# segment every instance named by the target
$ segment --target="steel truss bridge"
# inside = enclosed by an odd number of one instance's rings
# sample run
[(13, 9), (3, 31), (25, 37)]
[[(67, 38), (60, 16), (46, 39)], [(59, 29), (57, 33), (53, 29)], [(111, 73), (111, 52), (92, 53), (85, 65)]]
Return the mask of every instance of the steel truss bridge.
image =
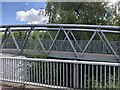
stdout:
[[(0, 26), (0, 32), (5, 33), (2, 35), (2, 39), (0, 45), (2, 49), (3, 52), (9, 52), (13, 50), (15, 50), (20, 54), (27, 50), (36, 51), (41, 51), (41, 52), (46, 54), (50, 57), (61, 58), (73, 59), (86, 60), (106, 61), (115, 62), (119, 62), (120, 52), (120, 39), (119, 39), (116, 41), (111, 41), (107, 39), (107, 35), (110, 34), (108, 35), (114, 34), (119, 36), (120, 34), (120, 26), (112, 26), (94, 25), (90, 25), (72, 24), (37, 24), (33, 25), (29, 24), (31, 25), (6, 25)], [(74, 34), (78, 32), (81, 33), (86, 32), (92, 34), (90, 38), (87, 40), (78, 40)], [(22, 36), (22, 40), (17, 38), (15, 38), (14, 32), (22, 32), (20, 31), (25, 31), (24, 36)], [(61, 40), (56, 39), (61, 35), (60, 32), (63, 32), (64, 34), (64, 38)], [(30, 39), (31, 35), (34, 31), (36, 39)], [(38, 33), (39, 31), (43, 33), (43, 35), (41, 38)], [(53, 37), (51, 32), (56, 32), (54, 37)], [(45, 39), (46, 35), (50, 36), (49, 37), (49, 39)], [(31, 49), (27, 48), (30, 47), (35, 47)], [(96, 40), (96, 36), (100, 38)], [(38, 49), (34, 49), (36, 46), (37, 48)], [(32, 42), (32, 45), (29, 43)], [(7, 38), (10, 37), (11, 39)], [(35, 42), (36, 40), (36, 44)], [(14, 49), (13, 47), (14, 45)]]

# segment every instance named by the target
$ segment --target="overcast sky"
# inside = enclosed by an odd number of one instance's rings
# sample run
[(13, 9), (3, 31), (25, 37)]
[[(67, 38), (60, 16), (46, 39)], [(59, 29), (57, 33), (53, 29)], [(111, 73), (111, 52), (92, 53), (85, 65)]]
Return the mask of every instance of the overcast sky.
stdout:
[[(44, 12), (45, 8), (46, 2), (2, 2), (2, 23), (3, 25), (16, 24), (36, 24), (43, 23), (47, 23), (48, 20), (47, 17), (44, 16)], [(43, 9), (42, 11), (41, 8)], [(41, 11), (40, 13), (40, 9)], [(43, 14), (41, 14), (42, 12)]]

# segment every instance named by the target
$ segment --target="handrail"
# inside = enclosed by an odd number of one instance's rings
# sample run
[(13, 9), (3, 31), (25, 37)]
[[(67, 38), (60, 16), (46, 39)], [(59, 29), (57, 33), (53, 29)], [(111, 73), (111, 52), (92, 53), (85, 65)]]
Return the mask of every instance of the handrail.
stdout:
[[(91, 31), (92, 32), (96, 31), (96, 29), (87, 29), (73, 28), (65, 28), (65, 30), (66, 30), (70, 31), (68, 30), (73, 31), (80, 31), (87, 32)], [(59, 30), (59, 28), (35, 28), (35, 30), (40, 31), (38, 30), (47, 31), (45, 30), (54, 31)], [(112, 30), (97, 30), (97, 32), (101, 32), (100, 31), (107, 33), (116, 33), (120, 34), (120, 31)], [(26, 28), (9, 28), (13, 31), (28, 31), (30, 29)], [(5, 32), (7, 30), (5, 29), (1, 29), (0, 32)]]
[(27, 58), (13, 57), (0, 57), (0, 59), (15, 59), (20, 60), (33, 61), (37, 61), (50, 62), (55, 62), (68, 63), (81, 64), (85, 64), (96, 65), (100, 65), (113, 66), (119, 66), (119, 63), (114, 63), (102, 62), (98, 62), (88, 61), (84, 61), (70, 60), (66, 60), (52, 59), (46, 59), (38, 58), (40, 59), (36, 58)]
[(116, 30), (120, 30), (120, 26), (115, 26), (101, 25), (91, 25), (77, 24), (22, 24), (18, 25), (2, 25), (0, 26), (1, 28), (5, 28), (9, 27), (7, 28), (14, 27), (56, 27), (60, 28), (58, 27), (69, 28), (80, 28), (93, 29), (101, 29), (114, 30), (112, 29)]

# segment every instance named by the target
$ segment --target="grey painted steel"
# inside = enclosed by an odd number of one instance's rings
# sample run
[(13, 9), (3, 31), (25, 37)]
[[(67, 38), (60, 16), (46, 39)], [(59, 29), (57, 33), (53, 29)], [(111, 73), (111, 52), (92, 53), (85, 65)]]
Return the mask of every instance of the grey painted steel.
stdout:
[(82, 51), (82, 50), (77, 41), (73, 33), (72, 32), (71, 30), (70, 32), (74, 40), (80, 51)]
[(65, 32), (64, 33), (66, 36), (72, 48), (75, 53), (76, 57), (78, 57), (77, 52), (70, 39), (64, 28), (61, 29)]
[(40, 39), (36, 30), (34, 29), (36, 35), (38, 39), (39, 43), (42, 48), (43, 51), (45, 52), (46, 51)]
[[(11, 31), (10, 34), (15, 30), (15, 31), (19, 31), (23, 30), (26, 31), (25, 35), (25, 39), (21, 48), (21, 52), (22, 52), (25, 46), (32, 30), (33, 31), (35, 30), (37, 32), (38, 30), (41, 31), (46, 31), (43, 36), (42, 39), (40, 39), (37, 33), (36, 32), (36, 35), (38, 39), (39, 43), (42, 48), (43, 51), (45, 52), (46, 49), (44, 45), (42, 40), (43, 40), (47, 32), (48, 34), (49, 35), (51, 40), (52, 40), (52, 44), (50, 45), (51, 46), (47, 45), (48, 50), (48, 55), (50, 55), (50, 53), (49, 52), (52, 51), (52, 47), (55, 46), (56, 50), (59, 50), (58, 42), (56, 42), (56, 40), (58, 36), (60, 31), (63, 31), (65, 35), (65, 37), (62, 43), (61, 47), (62, 47), (64, 42), (65, 42), (66, 39), (68, 39), (68, 43), (70, 43), (70, 48), (71, 46), (76, 56), (75, 55), (75, 60), (77, 55), (77, 58), (80, 51), (81, 53), (80, 58), (84, 58), (86, 56), (82, 55), (86, 53), (85, 52), (93, 39), (96, 34), (97, 33), (100, 38), (100, 39), (106, 47), (108, 50), (110, 54), (112, 52), (110, 51), (109, 50), (109, 46), (116, 58), (119, 59), (118, 56), (115, 51), (117, 51), (119, 48), (114, 50), (105, 36), (104, 33), (111, 33), (120, 34), (120, 26), (113, 26), (97, 25), (84, 25), (78, 24), (80, 25), (76, 24), (38, 24), (32, 25), (32, 24), (30, 25), (4, 25), (0, 27), (0, 31), (5, 31), (3, 32), (7, 33), (7, 30), (3, 30), (3, 29), (10, 28)], [(82, 46), (77, 42), (76, 38), (73, 33), (72, 31), (77, 31), (82, 32), (80, 31), (86, 32), (91, 31), (89, 32), (94, 32), (93, 36), (92, 36), (87, 44), (82, 48)], [(57, 33), (55, 37), (53, 38), (49, 32), (49, 31), (53, 30), (51, 31), (57, 31)], [(13, 40), (17, 48), (18, 49), (19, 49), (18, 45), (13, 35), (12, 36)], [(70, 33), (73, 38), (73, 40), (70, 40), (70, 39), (69, 35), (68, 37), (69, 31)], [(27, 29), (22, 29), (18, 30), (18, 28), (21, 28), (19, 27), (25, 28)], [(5, 39), (3, 36), (2, 42), (4, 42), (4, 38)], [(28, 30), (28, 28), (31, 28), (31, 30)], [(71, 42), (75, 41), (75, 44)], [(98, 51), (95, 53), (94, 54), (98, 53)], [(6, 36), (6, 34), (3, 35)], [(76, 44), (77, 46), (77, 47), (75, 46)], [(80, 50), (77, 49), (79, 48)], [(109, 45), (106, 45), (107, 44)], [(54, 51), (54, 48), (53, 49)]]
[(83, 55), (86, 50), (91, 42), (95, 36), (97, 32), (98, 31), (95, 31), (92, 36), (83, 50), (81, 54), (81, 57), (83, 57)]
[(101, 33), (109, 46), (118, 60), (119, 60), (119, 58), (115, 51), (114, 50), (106, 37), (102, 31), (101, 32)]
[(20, 25), (4, 25), (0, 26), (0, 27), (4, 28), (11, 27), (57, 27), (70, 28), (84, 28), (97, 29), (97, 28), (102, 29), (107, 29), (111, 30), (115, 29), (116, 30), (120, 30), (120, 26), (109, 26), (105, 25), (107, 26), (103, 25), (105, 26), (101, 25), (91, 25), (77, 24), (23, 24), (25, 25), (22, 24)]
[[(86, 29), (82, 28), (84, 29), (78, 28), (65, 28), (65, 30), (70, 31), (68, 30), (73, 31), (80, 31), (89, 32), (93, 32), (97, 30), (99, 31), (97, 32), (103, 31), (101, 32), (109, 33), (113, 33), (120, 34), (120, 31), (118, 30), (108, 30), (110, 29), (106, 30), (105, 29), (99, 30), (99, 28), (93, 29)], [(36, 28), (37, 31), (41, 31), (39, 30), (46, 31), (46, 30), (53, 31), (58, 31), (59, 30), (59, 26), (58, 28), (50, 28), (50, 27), (46, 29), (47, 28), (43, 28), (39, 27), (41, 28), (39, 29)], [(28, 31), (28, 29), (22, 29), (16, 28), (18, 29), (11, 28), (12, 31)], [(5, 32), (5, 30), (0, 30), (0, 32)], [(4, 27), (3, 29), (5, 29)]]
[(28, 31), (28, 35), (26, 37), (24, 42), (23, 43), (23, 47), (22, 45), (21, 52), (22, 52), (25, 46), (30, 35), (32, 30), (34, 29), (32, 28)]
[(57, 31), (57, 33), (49, 49), (48, 53), (49, 53), (53, 46), (60, 32), (61, 28)]
[[(53, 37), (51, 35), (48, 30), (46, 31), (50, 37), (50, 38), (53, 42)], [(55, 49), (56, 48), (57, 50), (57, 47), (54, 42)]]
[(45, 32), (42, 37), (41, 40), (43, 40), (47, 32), (47, 30), (45, 30)]
[[(96, 88), (113, 88), (119, 89), (117, 80), (119, 77), (119, 63), (115, 63), (99, 62), (95, 62), (79, 61), (73, 60), (75, 61), (69, 60), (63, 60), (49, 59), (45, 59), (27, 58), (9, 57), (0, 57), (2, 64), (1, 63), (2, 69), (2, 73), (3, 77), (0, 77), (0, 80), (8, 81), (13, 82), (17, 82), (23, 84), (30, 84), (45, 87), (56, 88), (73, 89), (77, 89)], [(110, 70), (114, 72), (110, 74), (114, 76), (112, 77), (113, 82), (110, 82), (111, 79), (107, 70)], [(100, 74), (100, 78), (102, 78), (100, 81), (98, 78), (99, 72)], [(103, 83), (105, 84), (100, 87), (101, 83), (98, 82), (105, 82)], [(103, 74), (101, 74), (102, 70), (103, 68)], [(104, 67), (102, 68), (98, 69), (100, 68), (98, 67)], [(89, 68), (92, 67), (92, 69)], [(91, 75), (93, 76), (88, 76)], [(88, 83), (91, 82), (93, 83)], [(96, 80), (96, 84), (95, 82)], [(28, 74), (29, 73), (31, 74)], [(46, 83), (47, 82), (49, 83)]]
[[(62, 48), (64, 43), (67, 38), (65, 35), (65, 38), (64, 38), (60, 47)], [(68, 30), (67, 35), (69, 35), (70, 31), (69, 32)]]
[[(73, 31), (68, 31), (67, 34), (68, 36), (70, 32), (70, 34), (71, 34), (74, 40), (80, 51), (82, 51), (82, 50), (77, 41), (73, 33), (71, 32)], [(67, 37), (66, 35), (61, 45), (61, 49), (62, 48), (64, 43), (67, 38)]]
[[(53, 43), (53, 38), (47, 29), (46, 28), (46, 32), (43, 34), (42, 39), (42, 41), (47, 33), (48, 33), (49, 36)], [(57, 47), (54, 42), (55, 49), (56, 48), (57, 50)]]
[(9, 27), (8, 30), (10, 33), (14, 42), (16, 47), (18, 51), (20, 50), (18, 45), (12, 32)]
[(28, 31), (25, 31), (25, 33), (23, 37), (23, 39), (25, 39), (27, 35)]
[(3, 36), (0, 44), (0, 45), (2, 49), (2, 45), (7, 35), (8, 29), (7, 27), (6, 29)]
[(105, 42), (99, 32), (97, 32), (98, 35), (103, 43), (107, 49), (109, 52), (109, 50)]

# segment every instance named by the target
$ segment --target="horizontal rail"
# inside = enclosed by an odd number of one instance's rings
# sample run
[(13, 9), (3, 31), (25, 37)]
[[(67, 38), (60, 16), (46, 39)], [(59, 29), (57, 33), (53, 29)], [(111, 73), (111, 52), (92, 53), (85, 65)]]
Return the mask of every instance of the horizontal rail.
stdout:
[[(100, 31), (107, 33), (114, 33), (118, 34), (116, 33), (120, 34), (120, 31), (110, 30), (104, 30), (91, 29), (87, 29), (73, 28), (63, 28), (68, 31), (70, 30), (71, 31), (77, 31), (90, 32), (88, 31), (95, 32), (97, 30), (97, 32), (102, 32)], [(58, 28), (35, 28), (35, 30), (40, 31), (45, 31), (47, 30), (52, 31), (56, 31), (60, 29)], [(27, 31), (31, 28), (9, 28), (13, 31)], [(5, 27), (4, 29), (0, 29), (0, 32), (5, 32), (6, 31)]]
[(20, 60), (33, 61), (38, 61), (51, 62), (56, 62), (69, 63), (82, 64), (86, 64), (97, 65), (101, 65), (114, 66), (118, 66), (119, 64), (120, 63), (115, 63), (101, 62), (97, 62), (89, 61), (91, 62), (87, 61), (83, 61), (71, 60), (62, 60), (56, 59), (58, 60), (54, 59), (44, 59), (40, 58), (42, 59), (34, 58), (27, 58), (13, 57), (0, 57), (0, 59), (15, 59)]
[(109, 88), (119, 89), (119, 68), (118, 64), (114, 63), (98, 62), (75, 61), (67, 60), (48, 59), (44, 59), (28, 58), (9, 57), (1, 57), (0, 63), (1, 69), (1, 75), (0, 80), (5, 81), (13, 82), (17, 82), (25, 85), (26, 86), (28, 84), (40, 86), (45, 87), (62, 89), (75, 90), (73, 89), (80, 90), (78, 89), (94, 88), (98, 89), (99, 88)]
[(105, 29), (114, 30), (112, 29), (116, 30), (120, 30), (120, 26), (114, 26), (100, 25), (90, 25), (76, 24), (23, 24), (19, 25), (4, 25), (0, 26), (0, 27), (4, 28), (11, 27), (57, 27), (70, 28), (84, 28), (97, 29)]

